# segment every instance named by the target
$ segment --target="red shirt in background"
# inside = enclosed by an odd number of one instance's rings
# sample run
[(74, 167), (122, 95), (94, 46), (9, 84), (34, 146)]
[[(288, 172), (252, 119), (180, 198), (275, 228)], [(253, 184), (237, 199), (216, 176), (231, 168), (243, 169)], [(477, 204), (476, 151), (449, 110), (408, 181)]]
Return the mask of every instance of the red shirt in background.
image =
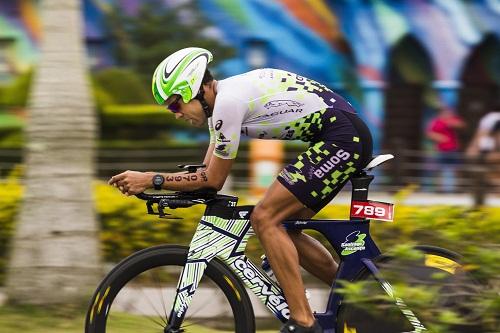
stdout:
[(451, 117), (443, 118), (439, 117), (432, 120), (429, 126), (429, 132), (437, 133), (442, 135), (447, 138), (442, 142), (436, 143), (436, 147), (438, 151), (443, 152), (458, 151), (459, 146), (458, 136), (455, 128), (449, 125), (450, 122), (459, 122), (460, 118), (456, 116), (449, 116)]

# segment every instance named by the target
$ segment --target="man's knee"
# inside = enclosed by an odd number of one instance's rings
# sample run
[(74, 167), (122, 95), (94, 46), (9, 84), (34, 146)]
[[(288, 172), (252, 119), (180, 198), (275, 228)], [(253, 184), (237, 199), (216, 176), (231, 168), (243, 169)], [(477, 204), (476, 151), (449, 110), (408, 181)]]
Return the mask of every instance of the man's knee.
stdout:
[(257, 204), (253, 210), (250, 217), (250, 221), (253, 229), (258, 236), (269, 226), (273, 224), (272, 218), (273, 214), (271, 210), (266, 208), (260, 204)]

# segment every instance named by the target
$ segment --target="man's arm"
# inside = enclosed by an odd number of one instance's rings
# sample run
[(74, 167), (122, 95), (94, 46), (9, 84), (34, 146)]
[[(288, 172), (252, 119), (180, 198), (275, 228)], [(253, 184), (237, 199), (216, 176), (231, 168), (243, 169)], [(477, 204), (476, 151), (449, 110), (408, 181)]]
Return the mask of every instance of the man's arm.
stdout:
[(205, 164), (207, 169), (209, 167), (215, 145), (214, 143), (210, 143), (207, 150), (206, 154), (203, 161), (203, 164)]
[(427, 127), (426, 132), (426, 136), (431, 140), (437, 143), (439, 143), (443, 142), (447, 140), (447, 137), (444, 135), (436, 131), (437, 123), (434, 119)]
[[(162, 189), (172, 190), (191, 191), (203, 188), (221, 189), (231, 169), (234, 159), (222, 159), (215, 156), (211, 156), (209, 166), (205, 169), (199, 170), (195, 173), (161, 173), (165, 179)], [(143, 192), (147, 189), (152, 187), (152, 178), (157, 173), (149, 172), (126, 171), (111, 178), (108, 183), (120, 189), (121, 192), (127, 195), (134, 195)]]
[(435, 132), (427, 132), (427, 137), (433, 141), (439, 143), (443, 142), (447, 140), (447, 138), (445, 135)]

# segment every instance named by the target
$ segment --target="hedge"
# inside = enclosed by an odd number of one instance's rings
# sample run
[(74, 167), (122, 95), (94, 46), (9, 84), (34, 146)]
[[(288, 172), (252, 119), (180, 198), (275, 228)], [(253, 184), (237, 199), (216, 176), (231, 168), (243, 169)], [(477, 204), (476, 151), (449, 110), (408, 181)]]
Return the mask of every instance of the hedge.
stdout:
[[(387, 251), (401, 244), (418, 243), (444, 247), (464, 255), (466, 259), (470, 256), (475, 259), (474, 265), (479, 265), (481, 274), (488, 276), (500, 272), (500, 222), (500, 207), (486, 207), (479, 210), (472, 210), (466, 207), (456, 206), (405, 206), (396, 202), (396, 221), (392, 223), (373, 221), (371, 225), (371, 231), (381, 249)], [(203, 206), (195, 206), (189, 209), (177, 209), (171, 213), (184, 218), (180, 220), (164, 220), (146, 214), (146, 208), (144, 202), (133, 197), (123, 196), (118, 190), (101, 182), (96, 182), (95, 187), (96, 206), (102, 229), (100, 234), (103, 248), (103, 255), (106, 261), (115, 262), (135, 251), (151, 245), (169, 242), (187, 244), (204, 210)], [(12, 235), (14, 222), (22, 192), (22, 186), (13, 177), (0, 181), (0, 262), (4, 264), (8, 241)], [(318, 214), (317, 218), (348, 218), (348, 207), (344, 205), (329, 205)]]
[(145, 86), (136, 73), (130, 70), (121, 68), (109, 68), (93, 73), (92, 80), (94, 95), (98, 107), (104, 106), (110, 104), (141, 104), (154, 102), (148, 86)]
[(26, 105), (28, 100), (29, 94), (29, 89), (32, 81), (33, 75), (33, 70), (30, 70), (20, 75), (14, 80), (8, 84), (4, 85), (0, 85), (0, 106), (6, 106), (21, 107)]

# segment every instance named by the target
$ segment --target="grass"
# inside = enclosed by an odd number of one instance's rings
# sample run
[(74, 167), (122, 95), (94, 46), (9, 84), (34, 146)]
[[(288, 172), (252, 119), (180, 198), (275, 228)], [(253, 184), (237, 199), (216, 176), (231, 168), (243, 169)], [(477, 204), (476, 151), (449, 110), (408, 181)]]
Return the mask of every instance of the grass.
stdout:
[[(85, 316), (84, 311), (80, 311), (73, 309), (46, 309), (38, 307), (0, 306), (0, 331), (3, 333), (45, 333), (49, 332), (54, 333), (83, 333)], [(151, 325), (149, 321), (137, 316), (129, 315), (121, 315), (115, 318), (119, 320), (114, 327), (113, 332), (128, 333), (137, 333), (137, 328), (141, 326), (150, 328), (147, 332), (162, 332), (162, 329), (155, 331), (151, 329)], [(205, 333), (215, 333), (221, 331), (203, 328), (195, 325), (189, 326), (188, 332)], [(275, 333), (276, 329), (272, 331), (257, 331), (260, 333)]]

